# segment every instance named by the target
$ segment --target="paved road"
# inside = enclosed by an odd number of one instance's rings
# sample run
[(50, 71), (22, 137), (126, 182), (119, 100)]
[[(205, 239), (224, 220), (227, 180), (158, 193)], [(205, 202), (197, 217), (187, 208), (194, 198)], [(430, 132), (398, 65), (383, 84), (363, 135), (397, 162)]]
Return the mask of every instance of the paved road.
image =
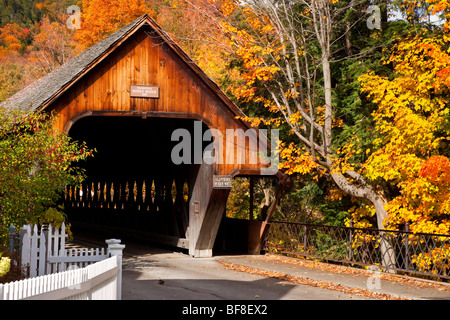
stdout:
[(211, 258), (193, 258), (183, 253), (163, 250), (144, 246), (128, 245), (124, 252), (123, 273), (123, 285), (122, 292), (124, 300), (306, 300), (367, 299), (362, 297), (305, 285), (300, 285), (252, 274), (227, 269), (218, 261), (223, 259), (219, 256)]
[[(212, 258), (194, 258), (184, 253), (139, 244), (128, 241), (123, 241), (126, 246), (123, 259), (123, 270), (122, 293), (123, 300), (151, 300), (155, 301), (170, 300), (194, 301), (209, 300), (251, 300), (255, 301), (274, 300), (295, 301), (306, 300), (370, 300), (367, 295), (348, 294), (349, 290), (331, 290), (320, 287), (289, 282), (273, 278), (227, 269), (221, 261), (243, 266), (281, 273), (304, 279), (361, 290), (368, 290), (368, 281), (373, 275), (364, 271), (353, 269), (341, 271), (318, 268), (312, 261), (303, 265), (280, 262), (265, 256), (238, 255), (234, 256), (216, 256)], [(374, 289), (376, 293), (387, 294), (391, 297), (399, 297), (405, 299), (432, 300), (450, 300), (450, 284), (445, 285), (434, 282), (425, 282), (419, 283), (407, 278), (403, 281), (396, 281), (380, 278), (379, 287)], [(82, 246), (95, 247), (105, 246), (104, 239), (78, 238), (77, 242)]]

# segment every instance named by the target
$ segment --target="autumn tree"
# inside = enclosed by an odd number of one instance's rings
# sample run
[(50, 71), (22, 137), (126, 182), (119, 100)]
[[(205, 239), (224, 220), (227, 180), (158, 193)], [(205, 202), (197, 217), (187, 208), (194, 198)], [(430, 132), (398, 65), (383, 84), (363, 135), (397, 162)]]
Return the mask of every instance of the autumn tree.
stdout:
[[(376, 112), (378, 105), (366, 101), (360, 96), (357, 76), (374, 67), (392, 73), (389, 66), (384, 67), (381, 62), (382, 57), (389, 57), (389, 53), (380, 49), (397, 43), (400, 36), (410, 30), (409, 25), (401, 22), (391, 24), (401, 27), (370, 30), (366, 25), (367, 15), (362, 14), (370, 3), (365, 1), (311, 1), (303, 0), (295, 3), (285, 2), (248, 1), (244, 3), (225, 0), (220, 8), (223, 18), (218, 24), (230, 39), (229, 45), (241, 62), (238, 68), (242, 80), (234, 88), (233, 92), (240, 101), (256, 103), (272, 114), (268, 116), (266, 111), (261, 117), (251, 116), (245, 119), (257, 126), (266, 125), (287, 126), (292, 135), (282, 143), (281, 156), (283, 160), (282, 168), (289, 174), (306, 174), (314, 172), (329, 178), (346, 194), (370, 204), (376, 219), (376, 225), (383, 229), (389, 212), (385, 209), (390, 197), (391, 188), (388, 184), (373, 180), (368, 173), (366, 163), (385, 133), (378, 130)], [(381, 13), (382, 25), (387, 26), (387, 11)], [(368, 40), (361, 40), (361, 29), (365, 30), (364, 34)], [(344, 67), (347, 72), (341, 74), (337, 66)], [(352, 37), (353, 28), (357, 30), (359, 37)], [(348, 80), (352, 82), (352, 87), (348, 87)], [(377, 112), (383, 113), (380, 107)]]
[(81, 28), (77, 32), (75, 38), (84, 48), (87, 48), (106, 38), (109, 35), (133, 21), (138, 17), (146, 13), (151, 15), (151, 12), (144, 0), (131, 0), (127, 1), (115, 0), (82, 0), (81, 3)]
[(32, 32), (33, 34), (33, 43), (32, 41), (33, 51), (31, 56), (37, 60), (43, 69), (47, 72), (51, 71), (62, 65), (73, 57), (77, 49), (77, 45), (74, 39), (74, 32), (66, 26), (66, 18), (64, 15), (60, 15), (52, 22), (48, 15), (43, 18)]
[[(286, 1), (247, 1), (243, 3), (231, 0), (222, 2), (220, 10), (224, 17), (217, 23), (229, 39), (229, 47), (240, 60), (236, 66), (241, 78), (232, 91), (240, 101), (256, 103), (272, 114), (262, 113), (260, 117), (251, 116), (244, 119), (256, 126), (266, 125), (287, 127), (291, 135), (281, 146), (282, 168), (289, 174), (309, 174), (329, 178), (345, 194), (355, 199), (361, 206), (355, 209), (353, 216), (357, 218), (363, 208), (375, 218), (375, 225), (382, 229), (393, 225), (388, 223), (388, 203), (399, 191), (399, 181), (376, 179), (372, 174), (383, 176), (386, 172), (403, 166), (411, 169), (400, 162), (405, 158), (394, 158), (401, 150), (395, 149), (404, 131), (411, 141), (416, 141), (415, 150), (423, 152), (426, 142), (417, 142), (423, 130), (403, 119), (397, 123), (390, 118), (385, 120), (396, 135), (389, 136), (389, 132), (380, 130), (379, 122), (386, 110), (379, 105), (380, 99), (368, 101), (366, 97), (358, 92), (359, 84), (356, 76), (375, 66), (377, 71), (388, 69), (384, 76), (394, 76), (393, 71), (402, 73), (400, 69), (391, 70), (403, 62), (404, 70), (419, 70), (410, 59), (411, 53), (405, 49), (401, 55), (402, 36), (410, 30), (418, 29), (416, 24), (392, 23), (405, 27), (406, 31), (390, 30), (386, 12), (381, 13), (383, 30), (367, 28), (366, 22), (368, 15), (362, 14), (370, 3), (366, 1), (313, 1), (303, 0), (293, 3)], [(383, 238), (380, 243), (385, 266), (393, 265), (391, 244)], [(357, 50), (362, 40), (351, 36), (354, 28), (370, 39), (381, 39), (372, 46)], [(393, 157), (385, 167), (374, 168), (378, 153), (383, 151), (385, 157)], [(385, 84), (374, 81), (365, 93), (374, 90), (383, 94), (382, 88), (389, 92)], [(338, 65), (353, 71), (352, 79), (338, 71)], [(430, 119), (434, 128), (444, 118), (434, 113)], [(420, 79), (419, 72), (411, 78), (410, 89), (423, 88), (422, 84), (415, 87), (412, 79)], [(446, 58), (438, 71), (443, 77), (446, 73)], [(401, 83), (397, 82), (390, 87), (397, 95)], [(391, 148), (382, 149), (385, 140), (392, 142)], [(384, 67), (380, 61), (384, 56), (389, 61)], [(349, 92), (356, 100), (344, 99)], [(357, 100), (364, 109), (355, 109)], [(381, 50), (394, 46), (393, 52)], [(352, 81), (353, 87), (347, 86), (347, 79)], [(438, 143), (430, 142), (436, 149)], [(390, 38), (382, 39), (387, 33)]]
[(422, 30), (405, 39), (395, 47), (387, 63), (392, 63), (395, 67), (395, 77), (391, 79), (371, 73), (361, 76), (362, 89), (379, 108), (373, 113), (377, 131), (381, 133), (381, 138), (374, 140), (375, 150), (368, 159), (363, 168), (364, 174), (368, 179), (380, 183), (387, 182), (399, 188), (399, 194), (386, 204), (386, 208), (389, 213), (386, 223), (391, 227), (396, 229), (408, 222), (412, 231), (447, 234), (450, 230), (450, 214), (448, 201), (450, 193), (448, 182), (449, 166), (449, 140), (450, 132), (449, 85), (450, 57), (447, 52), (450, 45), (448, 35), (442, 31), (436, 32), (432, 38), (427, 30)]
[(76, 161), (81, 161), (92, 155), (93, 151), (88, 149), (85, 145), (74, 142), (66, 135), (54, 132), (54, 118), (44, 113), (30, 113), (15, 109), (8, 109), (0, 108), (0, 239), (2, 243), (7, 235), (9, 226), (14, 225), (19, 227), (27, 223), (50, 223), (61, 214), (57, 209), (58, 200), (67, 185), (78, 185), (84, 177), (82, 169), (78, 169), (75, 165)]
[(42, 74), (41, 70), (37, 67), (32, 65), (28, 65), (27, 63), (22, 61), (23, 62), (10, 62), (0, 63), (0, 102), (2, 102), (17, 92), (22, 88), (35, 79), (38, 79)]
[(226, 68), (229, 62), (228, 48), (222, 44), (226, 41), (223, 33), (216, 27), (215, 18), (217, 9), (214, 4), (207, 0), (192, 0), (188, 1), (170, 0), (165, 0), (153, 4), (152, 8), (155, 20), (188, 55), (208, 76), (218, 83), (224, 82), (231, 70)]
[(4, 19), (4, 24), (0, 29), (0, 67), (3, 71), (0, 76), (0, 100), (4, 100), (21, 89), (25, 86), (61, 65), (72, 57), (75, 50), (75, 43), (73, 39), (74, 32), (68, 29), (65, 22), (67, 5), (74, 1), (57, 1), (53, 0), (39, 1), (16, 1), (0, 2), (0, 7), (2, 6), (10, 13), (15, 12)]
[(25, 30), (17, 24), (13, 23), (14, 24), (7, 24), (2, 28), (0, 28), (0, 58), (4, 58), (10, 55), (19, 55), (24, 49), (25, 43), (25, 39), (29, 31), (26, 28)]
[(37, 4), (45, 1), (48, 2), (49, 0), (6, 0), (0, 1), (0, 28), (8, 24), (15, 24), (28, 28), (32, 27), (35, 23), (35, 22), (40, 20), (43, 14), (43, 13)]
[[(251, 1), (241, 5), (237, 2), (225, 1), (221, 8), (224, 16), (229, 18), (238, 11), (242, 12), (241, 26), (244, 22), (246, 28), (235, 27), (230, 19), (222, 20), (220, 25), (230, 38), (230, 46), (242, 61), (241, 75), (242, 83), (234, 91), (238, 98), (260, 102), (267, 109), (277, 116), (272, 120), (250, 118), (246, 119), (257, 125), (262, 123), (287, 124), (297, 141), (285, 145), (281, 154), (284, 159), (287, 173), (308, 173), (314, 170), (331, 178), (345, 193), (358, 198), (366, 198), (374, 204), (377, 211), (378, 225), (381, 229), (387, 214), (384, 208), (386, 197), (383, 191), (370, 184), (362, 174), (356, 170), (355, 166), (344, 161), (343, 149), (339, 148), (333, 131), (343, 124), (335, 118), (336, 112), (334, 107), (332, 78), (333, 46), (337, 39), (343, 39), (346, 29), (335, 22), (356, 4), (352, 2), (336, 1), (309, 1), (303, 0), (293, 4), (286, 1), (277, 2)], [(352, 23), (365, 22), (363, 15)], [(261, 86), (267, 95), (261, 94)]]

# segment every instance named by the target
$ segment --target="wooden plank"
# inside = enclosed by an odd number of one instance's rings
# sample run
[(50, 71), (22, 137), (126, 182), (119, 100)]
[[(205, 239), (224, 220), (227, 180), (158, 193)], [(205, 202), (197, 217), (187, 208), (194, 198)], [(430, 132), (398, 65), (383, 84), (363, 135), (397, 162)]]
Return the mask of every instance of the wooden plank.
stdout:
[(38, 274), (41, 275), (45, 275), (46, 273), (46, 239), (44, 233), (41, 228), (41, 232), (39, 238), (39, 264), (38, 268), (39, 268)]
[(50, 263), (83, 263), (87, 262), (87, 263), (100, 261), (105, 259), (109, 256), (107, 255), (93, 255), (86, 251), (82, 251), (84, 252), (77, 252), (81, 255), (55, 256), (51, 256), (46, 259)]
[(30, 263), (30, 277), (35, 277), (38, 275), (37, 270), (38, 250), (38, 230), (37, 225), (34, 225), (33, 230), (33, 232), (31, 236), (31, 243), (30, 258), (31, 256)]
[(21, 262), (23, 267), (24, 267), (30, 264), (31, 258), (31, 229), (30, 225), (27, 225), (23, 227), (22, 243)]

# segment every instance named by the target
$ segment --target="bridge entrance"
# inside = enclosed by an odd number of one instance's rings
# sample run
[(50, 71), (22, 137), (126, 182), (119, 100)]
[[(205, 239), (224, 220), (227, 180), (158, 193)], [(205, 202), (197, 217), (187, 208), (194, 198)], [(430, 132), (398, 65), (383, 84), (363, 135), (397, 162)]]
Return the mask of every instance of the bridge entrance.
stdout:
[[(70, 220), (75, 227), (95, 229), (100, 228), (110, 236), (119, 235), (163, 243), (189, 249), (189, 203), (192, 196), (192, 190), (200, 168), (200, 164), (174, 164), (171, 158), (172, 151), (179, 142), (172, 140), (172, 133), (178, 129), (185, 129), (194, 136), (194, 119), (125, 117), (92, 116), (80, 119), (71, 127), (69, 134), (73, 139), (86, 142), (89, 148), (95, 148), (96, 152), (93, 158), (88, 159), (83, 166), (86, 172), (87, 178), (79, 188), (69, 188), (66, 192), (64, 204)], [(203, 132), (208, 128), (203, 125)]]
[[(267, 137), (244, 120), (245, 115), (220, 89), (149, 16), (145, 15), (78, 55), (67, 63), (10, 98), (2, 106), (14, 108), (18, 107), (37, 112), (51, 112), (57, 115), (55, 129), (78, 140), (86, 141), (89, 147), (98, 149), (96, 155), (85, 164), (87, 179), (81, 186), (67, 188), (64, 199), (69, 218), (76, 224), (109, 230), (111, 236), (123, 234), (155, 240), (188, 249), (190, 254), (196, 257), (207, 257), (211, 255), (231, 187), (231, 180), (237, 176), (284, 176), (263, 157), (270, 143)], [(217, 161), (198, 161), (175, 163), (172, 158), (173, 143), (170, 135), (176, 129), (182, 129), (189, 135), (203, 134), (208, 129), (225, 135), (226, 148), (210, 150)], [(198, 139), (191, 145), (196, 150), (190, 154), (198, 155)], [(238, 137), (228, 136), (228, 132), (243, 133)], [(204, 148), (203, 139), (200, 139), (200, 148)], [(222, 136), (213, 137), (220, 141)]]

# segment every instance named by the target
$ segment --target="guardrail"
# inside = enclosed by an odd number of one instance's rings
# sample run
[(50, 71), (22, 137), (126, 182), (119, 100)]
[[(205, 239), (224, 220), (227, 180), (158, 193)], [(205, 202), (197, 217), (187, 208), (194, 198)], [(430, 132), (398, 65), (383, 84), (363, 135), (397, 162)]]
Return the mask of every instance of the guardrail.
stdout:
[(386, 271), (396, 271), (445, 279), (450, 279), (450, 235), (418, 233), (414, 233), (407, 231), (399, 231), (337, 226), (279, 221), (271, 221), (265, 248), (272, 252), (290, 254), (298, 256), (318, 258), (327, 261), (366, 266), (377, 266)]

